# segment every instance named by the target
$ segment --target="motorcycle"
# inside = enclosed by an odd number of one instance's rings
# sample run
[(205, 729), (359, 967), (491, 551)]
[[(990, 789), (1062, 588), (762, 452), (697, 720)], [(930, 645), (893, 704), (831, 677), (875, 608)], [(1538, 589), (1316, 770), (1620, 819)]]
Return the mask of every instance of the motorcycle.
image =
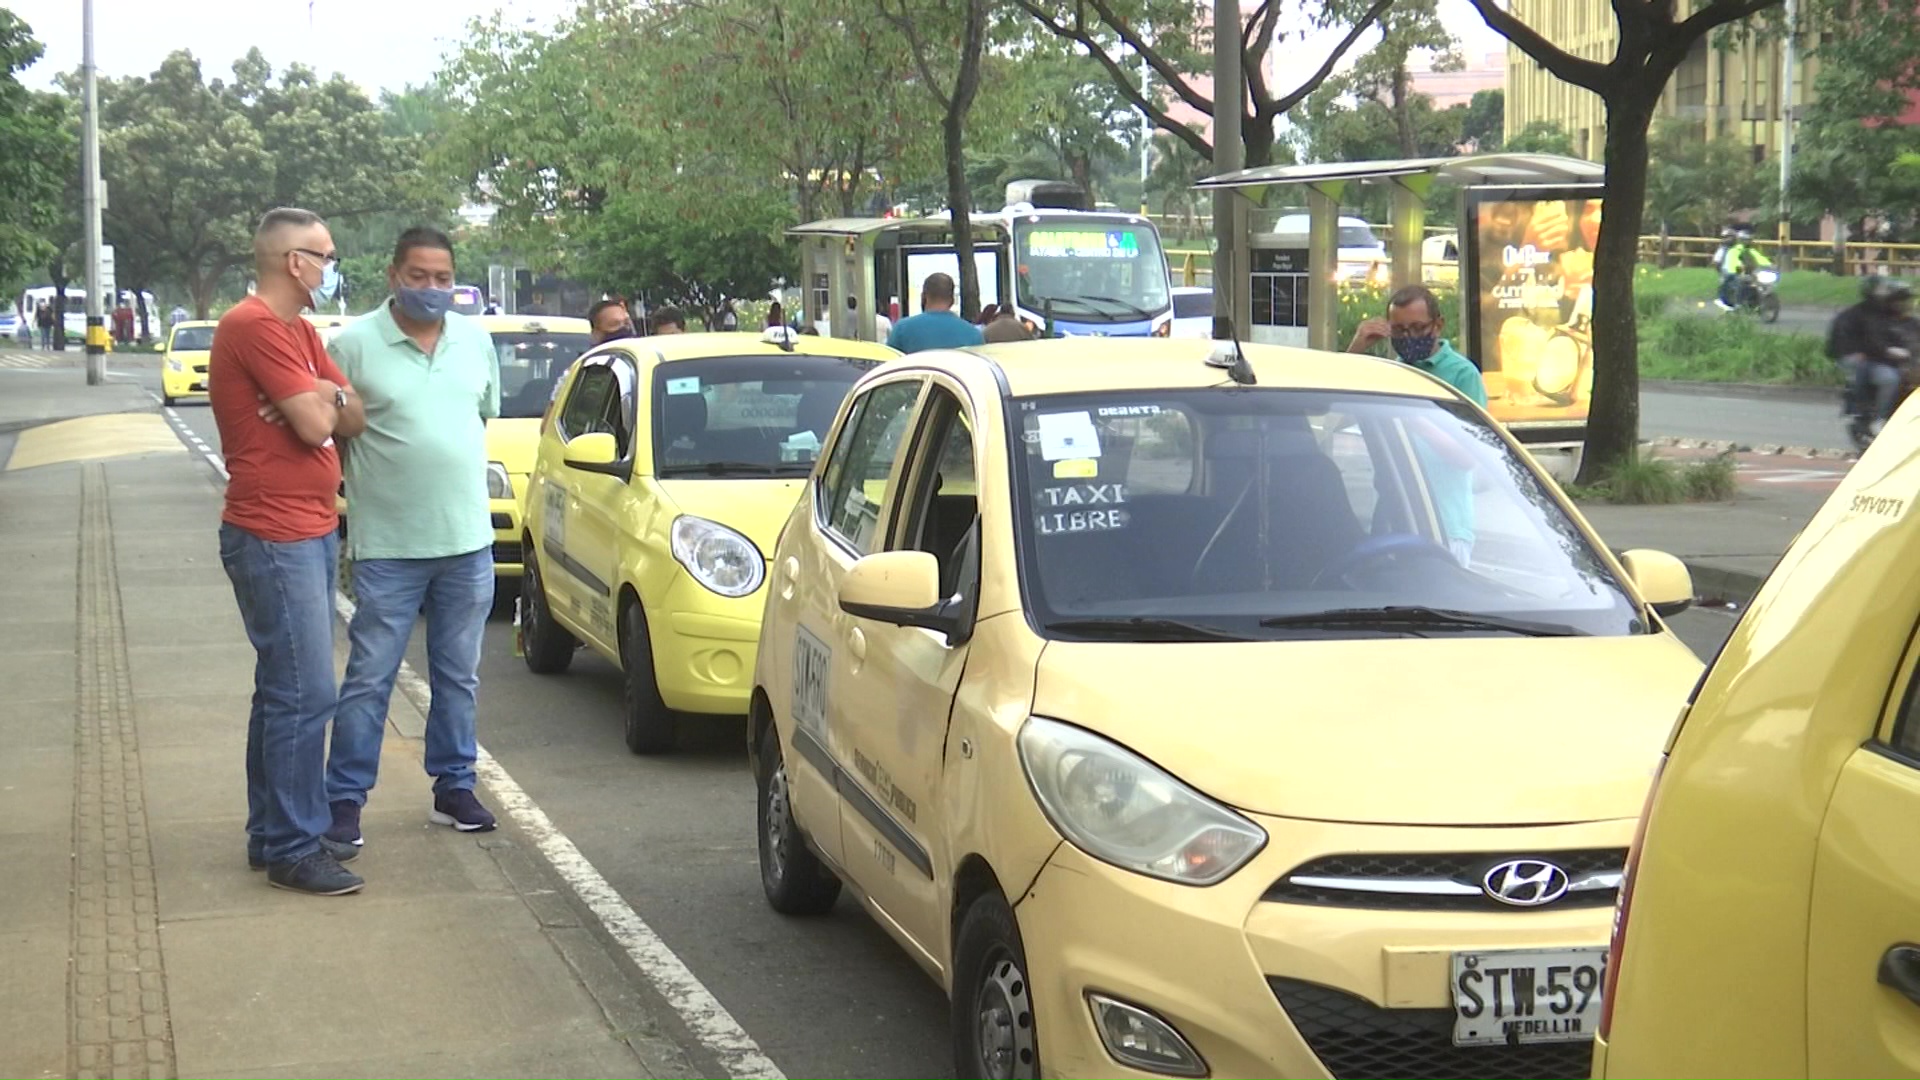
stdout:
[(1732, 310), (1744, 311), (1757, 314), (1764, 323), (1776, 323), (1780, 314), (1780, 302), (1775, 291), (1779, 278), (1779, 271), (1771, 267), (1762, 267), (1742, 273), (1735, 289), (1735, 304)]

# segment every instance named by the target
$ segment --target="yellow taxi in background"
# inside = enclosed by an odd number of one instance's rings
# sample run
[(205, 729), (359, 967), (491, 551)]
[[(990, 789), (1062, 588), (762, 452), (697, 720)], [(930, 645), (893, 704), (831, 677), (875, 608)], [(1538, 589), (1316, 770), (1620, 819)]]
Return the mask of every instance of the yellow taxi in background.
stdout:
[(582, 358), (564, 384), (544, 429), (526, 500), (525, 577), (518, 613), (522, 652), (531, 671), (545, 675), (567, 669), (578, 643), (584, 643), (624, 670), (624, 740), (634, 753), (659, 753), (673, 748), (677, 714), (745, 714), (773, 541), (814, 465), (818, 447), (849, 387), (869, 368), (898, 355), (881, 345), (793, 334), (781, 327), (768, 334), (718, 333), (627, 339), (607, 343)]
[(469, 315), (491, 334), (498, 357), (501, 386), (500, 415), (487, 424), (488, 482), (491, 518), (495, 534), (493, 555), (497, 577), (518, 579), (522, 574), (523, 499), (538, 451), (542, 417), (552, 396), (554, 384), (591, 344), (591, 325), (583, 318), (537, 315)]
[(1692, 597), (1686, 568), (1656, 551), (1611, 556), (1553, 484), (1483, 411), (1411, 366), (1344, 355), (1206, 342), (1070, 339), (914, 355), (870, 373), (854, 388), (775, 552), (749, 716), (763, 889), (776, 911), (824, 913), (845, 885), (951, 996), (956, 1076), (1586, 1077), (1612, 903), (1664, 731), (1702, 666), (1663, 622)]
[(314, 326), (324, 345), (329, 344), (344, 328), (352, 323), (359, 316), (350, 316), (333, 313), (310, 312), (303, 312), (301, 317)]
[(1675, 725), (1621, 899), (1608, 972), (1613, 983), (1595, 1061), (1595, 1076), (1920, 1077), (1920, 557), (1920, 406), (1910, 402), (1895, 417), (1802, 532), (1756, 597)]
[(162, 398), (164, 404), (170, 407), (185, 397), (205, 397), (208, 391), (208, 373), (212, 343), (217, 322), (209, 319), (177, 322), (169, 330), (161, 366)]

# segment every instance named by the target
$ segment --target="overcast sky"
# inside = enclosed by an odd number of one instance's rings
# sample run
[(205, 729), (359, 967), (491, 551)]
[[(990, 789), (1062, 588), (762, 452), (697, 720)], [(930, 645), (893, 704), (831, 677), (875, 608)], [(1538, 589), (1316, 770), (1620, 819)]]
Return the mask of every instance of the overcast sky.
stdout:
[[(371, 93), (425, 82), (439, 66), (440, 59), (462, 35), (468, 19), (504, 9), (514, 18), (545, 27), (574, 6), (571, 0), (251, 0), (94, 0), (96, 61), (102, 75), (121, 76), (150, 73), (172, 50), (188, 48), (201, 60), (208, 76), (226, 76), (232, 62), (257, 44), (277, 71), (293, 62), (307, 63), (325, 75), (338, 70)], [(79, 0), (0, 0), (29, 24), (46, 48), (45, 58), (22, 76), (29, 85), (48, 86), (57, 72), (77, 69), (81, 59)], [(1469, 58), (1501, 48), (1503, 41), (1486, 28), (1466, 0), (1441, 0), (1444, 19), (1464, 39)]]

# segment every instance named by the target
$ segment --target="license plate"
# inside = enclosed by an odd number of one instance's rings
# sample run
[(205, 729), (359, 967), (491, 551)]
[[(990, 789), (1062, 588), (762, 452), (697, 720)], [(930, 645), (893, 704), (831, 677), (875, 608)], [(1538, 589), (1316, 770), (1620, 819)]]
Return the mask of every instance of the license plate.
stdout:
[(1456, 1015), (1452, 1041), (1455, 1046), (1526, 1044), (1590, 1040), (1597, 1030), (1601, 1009), (1606, 956), (1604, 947), (1549, 950), (1514, 950), (1454, 953), (1452, 957), (1452, 993)]

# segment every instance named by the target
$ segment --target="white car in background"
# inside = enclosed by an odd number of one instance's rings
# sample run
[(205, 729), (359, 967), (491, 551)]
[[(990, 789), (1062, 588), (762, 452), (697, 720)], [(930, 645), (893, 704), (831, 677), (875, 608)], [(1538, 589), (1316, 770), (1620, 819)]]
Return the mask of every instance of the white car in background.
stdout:
[[(1390, 257), (1385, 244), (1374, 231), (1372, 226), (1361, 218), (1343, 215), (1337, 219), (1337, 280), (1344, 284), (1368, 284), (1384, 286), (1390, 281)], [(1310, 221), (1308, 213), (1293, 213), (1279, 217), (1272, 231), (1283, 246), (1306, 248)]]
[(1172, 292), (1173, 319), (1170, 334), (1174, 338), (1190, 338), (1205, 339), (1212, 336), (1213, 290), (1209, 287), (1173, 287)]

